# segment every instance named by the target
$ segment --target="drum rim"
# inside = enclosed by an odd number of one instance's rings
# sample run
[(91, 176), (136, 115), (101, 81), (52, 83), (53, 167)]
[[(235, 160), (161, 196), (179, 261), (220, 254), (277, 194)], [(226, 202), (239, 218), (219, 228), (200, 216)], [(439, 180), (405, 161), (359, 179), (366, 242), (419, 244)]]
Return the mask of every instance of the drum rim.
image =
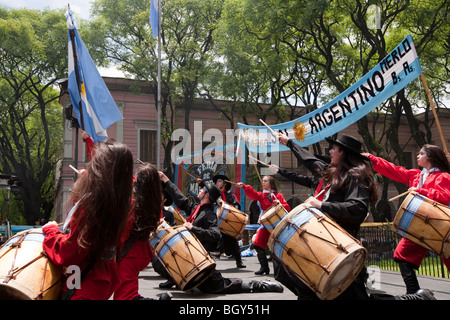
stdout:
[[(164, 259), (165, 255), (169, 252), (170, 248), (165, 252), (163, 257), (159, 256), (161, 251), (171, 238), (181, 233), (186, 233), (190, 236), (197, 240), (199, 246), (198, 250), (203, 250), (204, 258), (199, 264), (193, 266), (193, 267), (187, 274), (180, 278), (179, 282), (172, 276), (171, 271), (167, 270), (168, 273), (171, 274), (172, 278), (183, 291), (192, 289), (196, 287), (205, 281), (212, 273), (216, 269), (216, 264), (204, 247), (194, 234), (189, 231), (186, 227), (180, 227), (174, 228), (160, 241), (155, 250), (155, 254), (161, 261), (164, 268), (165, 268), (165, 264)], [(192, 272), (195, 270), (200, 270), (200, 274), (196, 274), (202, 276), (201, 281), (192, 285), (188, 289), (186, 286), (193, 280), (194, 280), (196, 275)], [(186, 279), (193, 275), (193, 279)]]
[[(199, 266), (195, 266), (186, 276), (181, 279), (180, 283), (180, 289), (184, 291), (193, 289), (197, 287), (207, 280), (214, 271), (216, 267), (216, 266), (215, 262), (210, 260), (211, 259), (206, 258)], [(200, 269), (199, 273), (195, 275), (192, 274), (194, 270), (197, 270)], [(197, 276), (201, 276), (200, 281), (192, 282), (195, 280), (199, 280), (195, 277)], [(187, 280), (189, 277), (193, 276), (192, 279)], [(184, 285), (181, 285), (183, 283), (184, 281)], [(209, 263), (205, 265), (205, 263)]]
[[(329, 300), (334, 299), (344, 292), (354, 281), (354, 280), (364, 267), (367, 256), (367, 250), (356, 242), (346, 247), (346, 250), (350, 252), (346, 255), (342, 254), (338, 255), (327, 265), (330, 270), (335, 264), (336, 266), (330, 274), (324, 273), (319, 281), (318, 288), (320, 288), (320, 295), (318, 291), (316, 293), (318, 297), (324, 300)], [(345, 280), (344, 284), (341, 288), (341, 291), (335, 291), (335, 284), (328, 281), (323, 282), (324, 279), (330, 280), (334, 278), (339, 272), (342, 268), (338, 268), (342, 263), (342, 262), (354, 259), (362, 253), (362, 257), (359, 259), (359, 263), (353, 267), (352, 276)]]
[(1, 295), (3, 300), (4, 299), (3, 294), (5, 288), (5, 292), (9, 291), (13, 292), (16, 299), (10, 299), (13, 300), (33, 300), (32, 297), (37, 295), (36, 294), (16, 281), (12, 280), (7, 284), (3, 283), (0, 283), (0, 297)]

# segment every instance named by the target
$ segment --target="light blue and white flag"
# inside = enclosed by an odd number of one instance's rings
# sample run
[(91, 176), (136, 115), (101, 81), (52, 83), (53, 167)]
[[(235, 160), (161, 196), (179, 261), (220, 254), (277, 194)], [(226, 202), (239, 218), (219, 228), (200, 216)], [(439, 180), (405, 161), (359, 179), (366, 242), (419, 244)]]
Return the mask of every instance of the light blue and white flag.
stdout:
[(77, 30), (77, 26), (75, 18), (70, 9), (65, 14), (68, 24), (69, 31), (68, 36), (68, 89), (72, 104), (81, 128), (88, 133), (95, 143), (107, 139), (107, 134), (106, 129), (115, 122), (124, 119), (95, 65)]
[(152, 34), (153, 38), (158, 37), (159, 33), (159, 19), (158, 12), (159, 7), (158, 4), (158, 0), (151, 0), (150, 7), (150, 11), (149, 22), (151, 26), (152, 30)]
[[(307, 146), (318, 142), (343, 130), (369, 113), (386, 100), (397, 93), (421, 74), (422, 70), (411, 35), (407, 35), (405, 39), (376, 66), (353, 85), (325, 105), (297, 119), (282, 124), (268, 125), (276, 132), (286, 133), (293, 141), (301, 146)], [(285, 151), (290, 149), (278, 143), (276, 139), (265, 126), (251, 126), (238, 123), (240, 141), (244, 141), (251, 152), (266, 153), (272, 150)]]

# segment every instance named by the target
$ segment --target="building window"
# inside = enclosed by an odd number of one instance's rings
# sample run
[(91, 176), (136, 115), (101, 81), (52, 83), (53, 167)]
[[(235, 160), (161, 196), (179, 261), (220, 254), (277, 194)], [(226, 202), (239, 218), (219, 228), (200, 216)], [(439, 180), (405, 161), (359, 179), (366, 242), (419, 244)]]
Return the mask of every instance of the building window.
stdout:
[(417, 167), (417, 166), (413, 160), (414, 157), (412, 152), (404, 152), (405, 162), (405, 167), (408, 168), (412, 168)]
[(145, 162), (149, 162), (154, 164), (156, 163), (157, 131), (153, 130), (139, 129), (139, 159)]

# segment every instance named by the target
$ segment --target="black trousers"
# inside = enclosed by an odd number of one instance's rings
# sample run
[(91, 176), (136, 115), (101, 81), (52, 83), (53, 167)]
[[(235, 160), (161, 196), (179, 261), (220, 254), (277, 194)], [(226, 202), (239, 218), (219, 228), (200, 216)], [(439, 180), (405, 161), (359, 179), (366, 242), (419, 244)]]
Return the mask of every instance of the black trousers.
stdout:
[[(214, 270), (210, 276), (201, 284), (197, 288), (204, 293), (221, 294), (225, 294), (242, 293), (242, 279), (234, 278), (225, 278), (218, 270)], [(154, 269), (157, 273), (163, 277), (168, 280), (172, 279), (170, 275), (166, 270), (160, 260), (156, 256), (152, 260), (152, 265)]]
[[(274, 258), (274, 273), (275, 279), (284, 285), (295, 294), (296, 294), (299, 300), (319, 300), (316, 294), (294, 274), (286, 269), (281, 262)], [(367, 269), (364, 267), (360, 273), (349, 287), (334, 300), (368, 300), (371, 298), (367, 293), (365, 285), (367, 278)]]

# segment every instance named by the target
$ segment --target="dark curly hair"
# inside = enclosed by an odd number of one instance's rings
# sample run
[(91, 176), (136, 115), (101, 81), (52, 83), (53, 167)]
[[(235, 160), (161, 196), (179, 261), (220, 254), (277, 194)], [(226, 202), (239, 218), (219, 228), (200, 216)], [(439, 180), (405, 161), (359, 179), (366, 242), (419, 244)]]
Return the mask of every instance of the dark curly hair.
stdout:
[(330, 188), (331, 192), (336, 192), (339, 190), (347, 187), (349, 177), (355, 178), (361, 188), (368, 188), (370, 195), (370, 202), (375, 203), (378, 199), (378, 186), (371, 168), (363, 159), (360, 155), (347, 151), (339, 146), (338, 146), (343, 152), (342, 158), (336, 167), (328, 165), (322, 174), (322, 178), (327, 182), (331, 184)]
[(162, 195), (162, 184), (160, 180), (158, 172), (154, 165), (147, 163), (139, 168), (135, 174), (136, 178), (134, 185), (133, 192), (134, 202), (133, 200), (134, 218), (134, 224), (132, 234), (139, 240), (144, 240), (149, 238), (150, 233), (156, 230), (158, 223), (160, 219), (163, 206)]
[(450, 173), (450, 167), (448, 159), (444, 151), (439, 147), (435, 145), (428, 144), (424, 144), (422, 148), (426, 152), (428, 160), (433, 165), (431, 166), (439, 168), (442, 172), (445, 172)]

